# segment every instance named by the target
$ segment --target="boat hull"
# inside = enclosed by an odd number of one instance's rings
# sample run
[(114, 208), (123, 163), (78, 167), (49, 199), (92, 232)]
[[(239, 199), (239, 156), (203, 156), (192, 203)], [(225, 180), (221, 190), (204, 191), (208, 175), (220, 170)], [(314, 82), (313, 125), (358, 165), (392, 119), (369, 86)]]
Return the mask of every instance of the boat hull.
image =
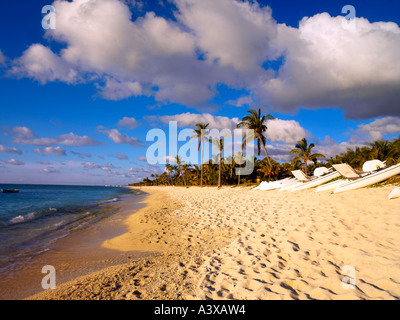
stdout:
[(341, 179), (332, 182), (321, 185), (314, 191), (316, 192), (331, 191), (344, 184), (348, 183), (351, 180), (345, 179)]
[(365, 187), (384, 181), (393, 176), (400, 174), (400, 164), (395, 165), (382, 170), (375, 172), (353, 181), (351, 181), (336, 188), (334, 191), (335, 194), (351, 190), (359, 189)]
[(293, 182), (295, 183), (289, 185), (283, 186), (278, 190), (280, 191), (288, 191), (295, 187), (299, 186), (305, 183), (306, 182), (302, 182), (297, 180), (297, 182)]
[(272, 185), (267, 186), (263, 187), (262, 186), (259, 190), (263, 191), (274, 190), (279, 189), (283, 187), (288, 186), (297, 182), (297, 179), (285, 179), (284, 181), (280, 181)]
[(289, 180), (289, 178), (285, 178), (277, 181), (265, 182), (266, 181), (261, 182), (258, 186), (250, 190), (264, 190), (264, 188), (268, 188), (274, 186), (279, 186), (279, 184)]
[(340, 177), (340, 174), (337, 172), (334, 172), (327, 174), (316, 179), (306, 182), (299, 186), (295, 187), (290, 190), (291, 192), (303, 190), (315, 187), (327, 182), (331, 181), (333, 179)]
[(16, 189), (1, 189), (1, 192), (4, 193), (17, 193), (20, 191)]

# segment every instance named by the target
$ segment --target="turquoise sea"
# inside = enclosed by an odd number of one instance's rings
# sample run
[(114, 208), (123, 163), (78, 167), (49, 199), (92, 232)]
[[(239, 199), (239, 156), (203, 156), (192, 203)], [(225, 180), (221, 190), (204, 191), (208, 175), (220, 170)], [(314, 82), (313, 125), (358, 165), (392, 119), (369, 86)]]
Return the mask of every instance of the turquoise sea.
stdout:
[(20, 193), (0, 193), (0, 276), (5, 272), (18, 269), (20, 265), (25, 263), (34, 256), (48, 250), (55, 241), (68, 235), (75, 230), (84, 228), (115, 212), (115, 206), (110, 206), (121, 200), (129, 194), (135, 195), (140, 193), (123, 187), (81, 186), (29, 185), (12, 185), (0, 184), (0, 189), (19, 189)]

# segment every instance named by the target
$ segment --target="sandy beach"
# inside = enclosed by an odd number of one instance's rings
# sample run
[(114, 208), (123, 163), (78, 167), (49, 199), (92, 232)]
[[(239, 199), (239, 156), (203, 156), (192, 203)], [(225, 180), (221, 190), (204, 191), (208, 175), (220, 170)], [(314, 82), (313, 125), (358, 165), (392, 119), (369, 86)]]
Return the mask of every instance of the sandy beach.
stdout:
[(297, 192), (254, 191), (249, 187), (226, 187), (218, 189), (214, 187), (145, 187), (139, 188), (149, 194), (145, 200), (146, 206), (129, 216), (123, 221), (126, 227), (125, 232), (104, 241), (100, 246), (105, 249), (121, 253), (132, 252), (155, 252), (131, 262), (110, 267), (62, 284), (57, 284), (57, 289), (44, 291), (28, 299), (263, 299), (400, 299), (400, 199), (390, 200), (386, 198), (394, 186), (387, 186), (351, 191), (335, 195), (328, 193), (314, 193), (314, 189)]

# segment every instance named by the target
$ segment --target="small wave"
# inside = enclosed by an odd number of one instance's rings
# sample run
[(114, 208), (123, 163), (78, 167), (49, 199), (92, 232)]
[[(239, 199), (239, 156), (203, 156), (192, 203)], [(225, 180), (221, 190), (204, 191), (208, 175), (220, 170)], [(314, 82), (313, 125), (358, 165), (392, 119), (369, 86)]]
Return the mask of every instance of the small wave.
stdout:
[(19, 215), (10, 219), (7, 223), (6, 221), (6, 225), (14, 225), (30, 221), (43, 215), (56, 212), (58, 211), (57, 208), (53, 208), (51, 207), (41, 212), (35, 212), (37, 211), (30, 212), (24, 215)]
[(114, 198), (112, 199), (103, 201), (102, 203), (108, 203), (120, 201), (119, 200), (118, 198)]
[(36, 215), (36, 212), (30, 212), (25, 215), (19, 215), (10, 219), (6, 224), (7, 225), (13, 225), (26, 222), (31, 220), (35, 219)]
[(7, 224), (10, 225), (12, 225), (24, 222), (25, 221), (25, 217), (21, 215), (17, 216), (9, 220)]

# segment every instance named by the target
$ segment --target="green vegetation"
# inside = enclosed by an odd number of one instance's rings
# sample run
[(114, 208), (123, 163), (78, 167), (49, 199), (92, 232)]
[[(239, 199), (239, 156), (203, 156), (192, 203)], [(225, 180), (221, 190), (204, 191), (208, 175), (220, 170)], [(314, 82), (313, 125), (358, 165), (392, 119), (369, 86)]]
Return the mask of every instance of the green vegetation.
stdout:
[[(331, 167), (332, 164), (347, 163), (355, 169), (361, 170), (364, 162), (375, 159), (383, 161), (389, 166), (400, 162), (400, 137), (392, 141), (376, 141), (367, 146), (350, 149), (345, 153), (326, 159), (321, 153), (311, 153), (315, 145), (304, 138), (297, 142), (290, 154), (295, 155), (288, 163), (280, 163), (269, 157), (265, 146), (266, 140), (264, 135), (267, 130), (265, 123), (267, 119), (274, 119), (273, 115), (262, 116), (261, 111), (249, 110), (247, 115), (243, 118), (238, 127), (253, 129), (255, 133), (253, 138), (256, 140), (258, 153), (260, 156), (260, 147), (263, 147), (266, 157), (262, 159), (254, 158), (254, 171), (249, 175), (240, 177), (236, 175), (236, 168), (246, 165), (242, 162), (245, 157), (241, 153), (223, 158), (224, 138), (217, 140), (208, 140), (200, 133), (208, 128), (209, 124), (197, 124), (192, 138), (198, 139), (198, 151), (202, 145), (202, 158), (205, 143), (214, 143), (217, 147), (218, 155), (214, 157), (214, 161), (210, 160), (200, 166), (184, 163), (179, 156), (175, 156), (175, 164), (166, 164), (163, 174), (153, 174), (139, 182), (131, 185), (136, 186), (168, 185), (185, 186), (218, 185), (216, 186), (258, 183), (262, 181), (270, 181), (272, 178), (276, 180), (292, 176), (291, 171), (301, 169), (307, 174), (314, 171), (319, 166)], [(391, 177), (390, 181), (400, 181), (399, 176)], [(244, 137), (243, 146), (250, 142), (248, 137)]]

